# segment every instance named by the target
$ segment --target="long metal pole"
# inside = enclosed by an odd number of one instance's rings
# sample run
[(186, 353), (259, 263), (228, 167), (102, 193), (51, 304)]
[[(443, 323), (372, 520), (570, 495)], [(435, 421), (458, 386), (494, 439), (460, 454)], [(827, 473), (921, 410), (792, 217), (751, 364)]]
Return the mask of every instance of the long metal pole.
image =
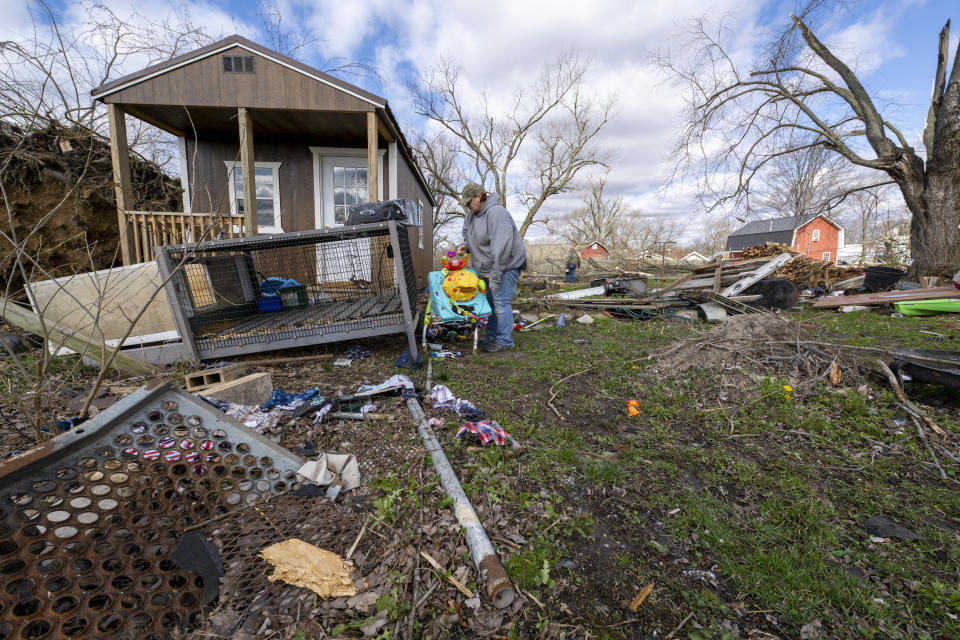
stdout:
[(406, 402), (413, 418), (418, 424), (418, 431), (427, 450), (431, 455), (432, 463), (448, 496), (453, 500), (454, 512), (459, 524), (463, 527), (472, 558), (480, 573), (486, 587), (488, 595), (496, 607), (503, 608), (509, 606), (515, 599), (516, 593), (479, 520), (437, 438), (429, 424), (421, 406), (416, 398), (411, 398)]

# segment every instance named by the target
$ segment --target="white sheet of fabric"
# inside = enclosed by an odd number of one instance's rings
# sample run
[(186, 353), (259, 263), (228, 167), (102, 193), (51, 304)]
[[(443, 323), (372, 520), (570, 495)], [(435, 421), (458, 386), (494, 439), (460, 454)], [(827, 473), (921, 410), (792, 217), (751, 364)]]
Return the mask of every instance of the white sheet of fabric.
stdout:
[(371, 412), (376, 412), (377, 408), (375, 404), (364, 404), (360, 409), (360, 414), (365, 414)]
[(317, 424), (321, 423), (325, 415), (331, 411), (334, 405), (331, 404), (327, 404), (321, 409), (317, 413), (314, 419), (313, 423)]
[(444, 385), (435, 385), (431, 390), (431, 395), (433, 406), (439, 408), (451, 406), (451, 408), (455, 407), (457, 400), (456, 396)]
[(296, 473), (298, 480), (305, 483), (311, 483), (321, 486), (327, 486), (339, 480), (342, 484), (342, 490), (351, 490), (361, 485), (358, 462), (353, 454), (321, 453), (317, 459), (304, 463)]
[(236, 419), (247, 427), (252, 429), (262, 434), (270, 434), (278, 430), (278, 424), (284, 416), (280, 412), (272, 413), (265, 413), (256, 405), (237, 405), (231, 404), (226, 412), (227, 415)]
[(413, 383), (408, 376), (402, 374), (398, 374), (393, 376), (381, 383), (376, 385), (363, 385), (359, 387), (356, 395), (374, 395), (385, 392), (404, 388), (411, 389), (415, 388)]

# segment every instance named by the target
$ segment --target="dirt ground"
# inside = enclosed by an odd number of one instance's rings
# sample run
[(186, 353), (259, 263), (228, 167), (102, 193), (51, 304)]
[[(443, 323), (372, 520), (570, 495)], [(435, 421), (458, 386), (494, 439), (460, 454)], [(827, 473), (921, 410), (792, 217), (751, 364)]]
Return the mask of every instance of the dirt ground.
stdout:
[[(399, 338), (360, 341), (373, 355), (346, 368), (331, 366), (348, 345), (275, 354), (286, 357), (326, 351), (328, 358), (255, 368), (273, 373), (274, 387), (295, 393), (316, 386), (324, 396), (346, 394), (400, 372), (412, 376), (439, 438), (519, 594), (512, 606), (498, 610), (490, 601), (406, 407), (398, 396), (374, 401), (391, 418), (370, 421), (289, 419), (281, 421), (276, 440), (289, 449), (311, 444), (319, 451), (354, 453), (364, 484), (331, 504), (323, 497), (278, 497), (255, 510), (202, 528), (226, 553), (227, 574), (220, 599), (204, 611), (203, 626), (185, 637), (274, 638), (378, 637), (627, 638), (953, 638), (960, 607), (960, 502), (957, 495), (959, 420), (957, 393), (924, 386), (907, 390), (947, 434), (932, 441), (948, 479), (940, 480), (930, 457), (881, 377), (868, 366), (874, 349), (923, 345), (918, 330), (933, 330), (948, 337), (938, 348), (960, 348), (960, 337), (940, 319), (913, 319), (897, 324), (874, 313), (858, 318), (804, 314), (789, 319), (751, 314), (716, 329), (663, 320), (599, 322), (520, 333), (512, 353), (471, 355), (466, 342), (446, 342), (465, 357), (432, 361), (432, 381), (475, 404), (526, 447), (523, 455), (454, 438), (464, 419), (446, 408), (434, 408), (425, 390), (426, 370), (395, 371), (393, 362), (403, 347)], [(357, 595), (321, 601), (305, 590), (267, 581), (268, 568), (248, 550), (296, 534), (343, 556), (355, 545), (352, 561), (364, 582)], [(917, 532), (915, 542), (867, 535), (862, 522), (883, 515)], [(30, 430), (9, 401), (2, 414), (25, 433), (5, 433), (4, 452), (28, 446)], [(833, 385), (827, 376), (831, 357), (841, 364), (845, 379)], [(452, 575), (476, 595), (469, 599), (446, 579)], [(86, 372), (73, 383), (74, 393), (82, 394), (91, 374)], [(797, 341), (820, 344), (821, 354), (797, 348)], [(628, 415), (626, 403), (638, 399), (640, 415)], [(119, 395), (128, 383), (118, 379), (107, 385)], [(418, 551), (435, 558), (444, 570), (433, 569)], [(61, 398), (60, 413), (68, 415), (70, 398)], [(649, 586), (649, 596), (630, 606)]]

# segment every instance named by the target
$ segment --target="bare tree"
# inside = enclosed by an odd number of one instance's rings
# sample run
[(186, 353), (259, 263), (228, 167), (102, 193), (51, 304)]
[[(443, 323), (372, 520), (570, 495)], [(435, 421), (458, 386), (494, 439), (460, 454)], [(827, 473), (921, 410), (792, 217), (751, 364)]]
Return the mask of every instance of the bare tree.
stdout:
[[(726, 48), (731, 35), (702, 19), (695, 24), (692, 42), (686, 43), (684, 60), (664, 54), (657, 59), (680, 82), (689, 88), (687, 122), (677, 146), (681, 172), (696, 167), (711, 208), (722, 204), (743, 206), (753, 177), (775, 158), (818, 146), (844, 157), (846, 162), (884, 175), (876, 183), (896, 183), (911, 214), (911, 242), (915, 272), (937, 273), (955, 270), (960, 254), (960, 232), (957, 221), (960, 210), (960, 64), (955, 60), (948, 78), (949, 20), (940, 33), (931, 102), (923, 138), (925, 160), (883, 113), (855, 73), (807, 26), (819, 4), (816, 0), (798, 15), (790, 15), (790, 26), (780, 38), (774, 40), (763, 58), (746, 67)], [(702, 153), (702, 149), (720, 149), (715, 153)]]
[(548, 223), (548, 228), (552, 234), (560, 237), (567, 243), (574, 246), (581, 246), (590, 242), (599, 241), (609, 248), (622, 249), (628, 246), (633, 226), (639, 221), (640, 212), (628, 210), (623, 201), (622, 194), (610, 199), (603, 194), (607, 181), (607, 176), (597, 178), (589, 178), (582, 197), (583, 206), (559, 215)]
[[(443, 134), (422, 140), (422, 145), (441, 144), (442, 150), (428, 150), (422, 146), (420, 157), (453, 158), (457, 167), (451, 174), (437, 177), (435, 183), (444, 188), (437, 194), (455, 197), (467, 178), (491, 186), (505, 204), (510, 195), (516, 195), (527, 209), (519, 229), (522, 236), (534, 222), (544, 202), (552, 196), (573, 189), (575, 177), (585, 168), (607, 165), (608, 155), (600, 146), (597, 137), (609, 118), (614, 101), (595, 98), (583, 86), (589, 67), (575, 52), (564, 52), (545, 65), (540, 75), (525, 89), (517, 89), (508, 109), (496, 113), (485, 92), (475, 103), (467, 103), (460, 80), (461, 69), (452, 61), (445, 58), (436, 66), (424, 71), (410, 88), (417, 113), (430, 119)], [(425, 163), (428, 173), (445, 165)]]
[(843, 158), (820, 145), (799, 144), (800, 150), (790, 154), (777, 156), (768, 163), (762, 175), (751, 209), (779, 217), (793, 217), (799, 220), (830, 212), (844, 197), (853, 182), (849, 163)]
[(706, 216), (703, 224), (703, 228), (701, 238), (693, 244), (692, 249), (697, 251), (705, 256), (709, 257), (717, 252), (724, 250), (727, 237), (734, 231), (735, 227), (727, 217), (723, 216)]
[(464, 184), (467, 180), (458, 161), (455, 145), (447, 134), (441, 132), (425, 137), (420, 137), (414, 141), (412, 148), (418, 165), (423, 169), (428, 188), (434, 195), (437, 204), (433, 209), (433, 230), (435, 242), (439, 245), (447, 241), (454, 242), (460, 228), (456, 223), (464, 217), (464, 209), (458, 202), (459, 186)]

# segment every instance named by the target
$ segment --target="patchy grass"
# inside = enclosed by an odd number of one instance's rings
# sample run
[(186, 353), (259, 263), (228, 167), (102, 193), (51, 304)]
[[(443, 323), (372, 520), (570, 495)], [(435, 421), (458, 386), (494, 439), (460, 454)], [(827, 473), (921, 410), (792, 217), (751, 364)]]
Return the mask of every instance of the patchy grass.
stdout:
[[(802, 397), (792, 392), (791, 381), (757, 374), (735, 387), (722, 371), (692, 369), (685, 375), (655, 374), (647, 357), (653, 351), (699, 328), (670, 321), (622, 322), (601, 318), (594, 324), (518, 334), (516, 352), (434, 362), (434, 378), (482, 408), (527, 447), (529, 454), (518, 459), (498, 450), (469, 455), (463, 445), (451, 445), (450, 455), (473, 499), (488, 500), (525, 525), (526, 544), (500, 549), (509, 573), (524, 589), (535, 591), (548, 607), (528, 622), (540, 629), (548, 622), (589, 629), (594, 637), (663, 637), (689, 613), (694, 615), (684, 628), (687, 638), (729, 638), (759, 630), (780, 637), (799, 637), (805, 625), (819, 626), (822, 638), (955, 638), (960, 605), (960, 494), (957, 490), (960, 466), (945, 456), (939, 457), (951, 480), (940, 481), (913, 429), (879, 376), (860, 389), (834, 388), (819, 380)], [(804, 312), (793, 317), (811, 325), (817, 340), (859, 346), (960, 349), (956, 330), (941, 318), (893, 318), (875, 313), (829, 314)], [(908, 390), (952, 436), (942, 443), (956, 454), (960, 427), (956, 392), (918, 386)], [(873, 541), (861, 526), (868, 517), (883, 515), (913, 530), (921, 539)], [(654, 591), (635, 615), (625, 607), (644, 583), (653, 582)], [(946, 334), (943, 344), (926, 343), (920, 330)], [(641, 415), (628, 417), (625, 403), (639, 400)], [(552, 387), (559, 416), (547, 405)]]

